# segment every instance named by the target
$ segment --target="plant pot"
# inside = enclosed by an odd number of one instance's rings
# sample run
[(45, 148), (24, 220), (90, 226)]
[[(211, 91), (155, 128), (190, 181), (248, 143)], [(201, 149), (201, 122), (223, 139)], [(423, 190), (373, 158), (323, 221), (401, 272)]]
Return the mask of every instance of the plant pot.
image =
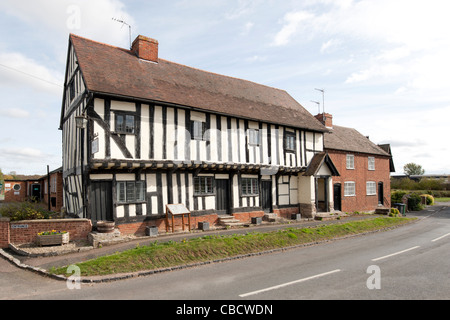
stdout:
[(44, 235), (38, 235), (36, 241), (38, 246), (55, 245), (59, 245), (68, 244), (69, 242), (69, 232), (60, 234)]
[(113, 221), (98, 221), (97, 224), (97, 231), (100, 233), (110, 233), (114, 232), (115, 226), (115, 222)]

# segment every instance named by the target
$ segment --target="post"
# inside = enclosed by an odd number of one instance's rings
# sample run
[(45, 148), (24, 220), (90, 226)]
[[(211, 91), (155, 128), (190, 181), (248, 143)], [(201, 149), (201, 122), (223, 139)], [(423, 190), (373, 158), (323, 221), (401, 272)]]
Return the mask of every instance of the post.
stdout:
[(50, 194), (50, 178), (49, 169), (49, 165), (47, 165), (47, 196), (48, 206), (48, 210), (49, 212), (51, 210), (50, 197), (51, 199)]

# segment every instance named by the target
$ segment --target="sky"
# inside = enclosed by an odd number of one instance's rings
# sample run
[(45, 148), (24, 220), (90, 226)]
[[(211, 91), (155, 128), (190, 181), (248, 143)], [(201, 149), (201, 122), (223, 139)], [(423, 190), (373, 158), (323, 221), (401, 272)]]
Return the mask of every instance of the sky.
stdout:
[(313, 115), (324, 111), (333, 115), (333, 124), (354, 128), (377, 144), (391, 144), (396, 174), (403, 174), (403, 165), (412, 162), (422, 165), (427, 174), (450, 174), (450, 144), (447, 140), (450, 120), (450, 20), (448, 16), (450, 5), (449, 0), (331, 0), (170, 0), (166, 1), (120, 0), (1, 0), (0, 5), (0, 169), (6, 174), (14, 171), (18, 174), (46, 174), (48, 164), (51, 171), (62, 165), (62, 133), (59, 128), (63, 86), (69, 34), (73, 33), (93, 40), (129, 49), (130, 45), (129, 24), (133, 41), (137, 35), (144, 35), (158, 40), (160, 58), (208, 71), (252, 81), (285, 90)]

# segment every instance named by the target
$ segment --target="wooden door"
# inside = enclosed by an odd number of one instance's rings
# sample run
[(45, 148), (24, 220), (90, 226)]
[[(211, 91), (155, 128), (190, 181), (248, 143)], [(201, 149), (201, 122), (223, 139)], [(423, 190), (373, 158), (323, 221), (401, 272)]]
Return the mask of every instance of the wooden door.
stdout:
[(260, 195), (261, 201), (261, 205), (264, 211), (264, 212), (268, 213), (272, 212), (272, 181), (268, 181), (262, 180), (261, 183), (261, 191)]
[(229, 180), (225, 179), (217, 179), (216, 182), (216, 210), (217, 214), (229, 214), (230, 212), (230, 185)]
[(333, 185), (333, 196), (334, 206), (334, 210), (341, 211), (342, 208), (341, 203), (341, 184), (337, 184), (339, 183)]
[(92, 182), (89, 202), (90, 202), (90, 217), (94, 225), (98, 221), (114, 221), (113, 215), (112, 194), (112, 182), (108, 181), (100, 181), (98, 182)]

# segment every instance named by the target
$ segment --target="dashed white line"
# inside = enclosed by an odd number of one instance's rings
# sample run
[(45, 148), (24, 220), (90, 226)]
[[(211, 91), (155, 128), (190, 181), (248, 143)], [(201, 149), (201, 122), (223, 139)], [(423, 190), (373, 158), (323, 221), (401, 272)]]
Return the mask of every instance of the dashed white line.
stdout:
[(414, 247), (397, 252), (384, 256), (378, 258), (372, 259), (372, 261), (376, 261), (384, 259), (390, 257), (406, 252), (419, 248), (421, 246), (416, 246)]
[(449, 236), (450, 234), (449, 232), (448, 234), (446, 234), (442, 236), (435, 239), (431, 240), (433, 242), (443, 239), (445, 237)]
[(258, 294), (260, 293), (278, 289), (284, 287), (295, 284), (314, 279), (322, 277), (331, 274), (336, 273), (341, 271), (340, 269), (336, 269), (336, 270), (331, 271), (316, 275), (301, 279), (295, 281), (289, 282), (275, 286), (247, 293), (238, 295), (241, 297), (245, 297)]

